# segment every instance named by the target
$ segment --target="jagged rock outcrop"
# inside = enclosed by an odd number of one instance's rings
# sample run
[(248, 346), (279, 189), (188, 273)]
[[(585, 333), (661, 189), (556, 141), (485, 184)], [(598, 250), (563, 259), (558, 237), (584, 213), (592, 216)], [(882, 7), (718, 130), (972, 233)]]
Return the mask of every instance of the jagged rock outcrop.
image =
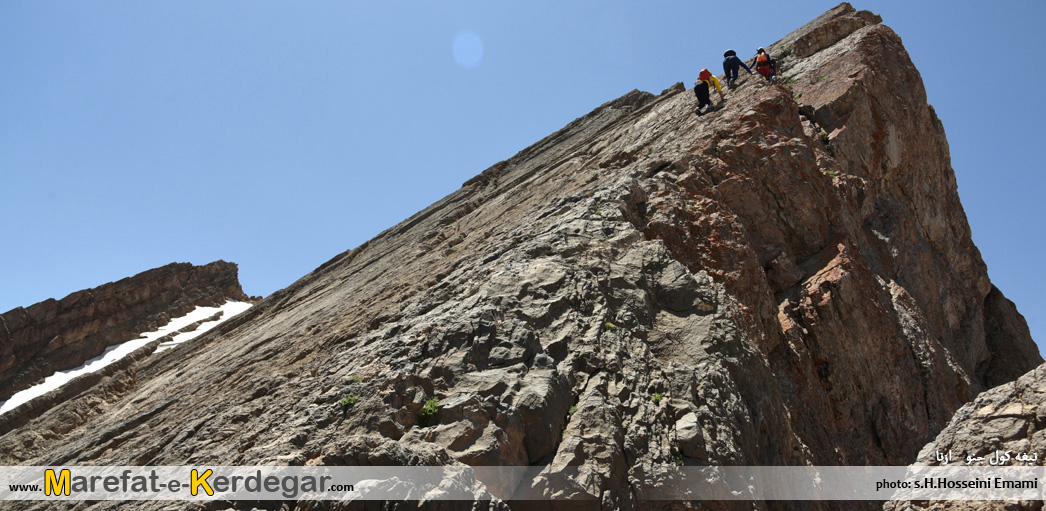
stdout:
[[(334, 464), (345, 458), (346, 438), (379, 436), (405, 460), (426, 460), (434, 447), (459, 462), (474, 465), (582, 466), (573, 486), (535, 484), (546, 496), (590, 498), (587, 503), (613, 510), (641, 507), (650, 489), (633, 475), (663, 463), (755, 465), (908, 464), (963, 403), (1012, 374), (1003, 364), (1029, 369), (1042, 362), (1016, 309), (992, 288), (958, 200), (944, 133), (899, 37), (872, 15), (843, 4), (769, 48), (781, 61), (784, 85), (771, 85), (747, 76), (722, 109), (699, 118), (692, 114), (694, 99), (681, 83), (656, 95), (633, 90), (465, 183), (461, 189), (352, 251), (337, 256), (216, 332), (142, 363), (79, 397), (0, 438), (0, 462), (46, 464)], [(369, 453), (352, 445), (354, 463), (366, 464)], [(425, 414), (425, 404), (434, 398), (442, 405), (437, 414)], [(723, 508), (763, 508), (767, 503), (737, 503)], [(347, 395), (359, 398), (350, 408), (337, 405)]]
[(0, 400), (7, 399), (14, 393), (30, 386), (56, 371), (73, 368), (100, 354), (108, 347), (137, 337), (140, 333), (155, 330), (173, 317), (184, 315), (197, 306), (215, 306), (229, 299), (248, 300), (239, 284), (237, 264), (217, 261), (199, 267), (188, 263), (174, 263), (94, 288), (73, 292), (61, 300), (49, 299), (24, 308), (19, 307), (0, 315)]
[[(1001, 385), (981, 394), (958, 410), (949, 424), (935, 439), (921, 450), (916, 461), (923, 465), (940, 465), (936, 454), (947, 453), (953, 457), (954, 465), (967, 466), (966, 457), (985, 459), (1006, 455), (1015, 458), (1019, 454), (1035, 455), (1035, 465), (1042, 465), (1041, 457), (1046, 453), (1046, 365), (1042, 365), (1009, 383)], [(884, 505), (884, 510), (1041, 510), (1045, 504), (1041, 501), (1028, 502), (1024, 501), (941, 501), (927, 502), (893, 501)], [(1013, 461), (1017, 465), (1027, 465)]]

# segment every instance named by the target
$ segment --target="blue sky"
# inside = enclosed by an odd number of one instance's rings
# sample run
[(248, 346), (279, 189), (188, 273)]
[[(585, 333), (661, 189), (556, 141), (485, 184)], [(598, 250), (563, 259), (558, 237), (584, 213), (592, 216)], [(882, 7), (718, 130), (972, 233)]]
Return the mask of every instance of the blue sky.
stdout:
[[(657, 93), (678, 81), (692, 84), (700, 67), (716, 69), (727, 46), (745, 55), (800, 26), (838, 2), (546, 1), (512, 2), (179, 1), (115, 2), (7, 1), (0, 3), (0, 130), (0, 312), (91, 287), (172, 262), (206, 263), (220, 258), (238, 263), (245, 292), (264, 296), (293, 282), (336, 254), (356, 246), (459, 187), (464, 181), (598, 106), (635, 88)], [(909, 0), (854, 3), (879, 14), (901, 37), (926, 83), (929, 99), (946, 127), (963, 204), (992, 279), (1026, 316), (1035, 339), (1046, 342), (1046, 272), (1039, 263), (1046, 238), (1039, 136), (1043, 133), (1043, 67), (1036, 63), (1046, 2), (914, 2)]]

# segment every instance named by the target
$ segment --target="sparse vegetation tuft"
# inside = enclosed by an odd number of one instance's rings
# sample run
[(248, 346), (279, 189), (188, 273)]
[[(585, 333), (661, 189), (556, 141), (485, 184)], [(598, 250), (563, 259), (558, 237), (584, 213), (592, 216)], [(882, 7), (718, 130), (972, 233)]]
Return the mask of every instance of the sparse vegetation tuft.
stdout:
[(433, 398), (426, 401), (424, 408), (418, 418), (418, 423), (423, 426), (429, 426), (438, 413), (441, 406), (437, 398)]
[(651, 396), (652, 401), (655, 405), (660, 403), (662, 399), (663, 395), (659, 393), (655, 393)]
[(576, 405), (572, 405), (568, 410), (568, 417), (570, 417), (577, 412), (577, 407)]
[(340, 400), (338, 403), (342, 408), (344, 412), (345, 411), (356, 404), (358, 402), (359, 398), (353, 394), (349, 394), (349, 395)]
[(618, 328), (617, 327), (616, 325), (609, 321), (608, 321), (604, 323), (604, 326), (605, 330), (610, 331), (614, 331)]

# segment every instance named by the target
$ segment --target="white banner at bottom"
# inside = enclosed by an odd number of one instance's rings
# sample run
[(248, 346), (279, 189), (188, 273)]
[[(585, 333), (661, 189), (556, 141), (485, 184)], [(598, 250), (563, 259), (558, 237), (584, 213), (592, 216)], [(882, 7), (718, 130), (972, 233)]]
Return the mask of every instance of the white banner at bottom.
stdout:
[(589, 466), (557, 468), (547, 466), (507, 467), (436, 466), (432, 467), (248, 466), (0, 466), (0, 500), (385, 500), (389, 501), (454, 500), (593, 500), (611, 485), (627, 485), (640, 500), (671, 501), (774, 500), (806, 501), (813, 500), (1043, 500), (1044, 467), (924, 466), (902, 467), (823, 466), (817, 467), (771, 466), (725, 467), (656, 465), (635, 468), (621, 477)]

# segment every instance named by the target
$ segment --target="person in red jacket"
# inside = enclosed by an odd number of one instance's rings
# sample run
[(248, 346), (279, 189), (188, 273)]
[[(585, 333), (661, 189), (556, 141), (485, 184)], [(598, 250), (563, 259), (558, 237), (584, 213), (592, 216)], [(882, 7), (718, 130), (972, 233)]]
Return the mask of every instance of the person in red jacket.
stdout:
[(698, 100), (698, 106), (695, 112), (699, 116), (704, 113), (700, 110), (707, 106), (711, 109), (711, 104), (710, 93), (713, 85), (718, 92), (722, 102), (725, 101), (720, 83), (716, 77), (706, 68), (700, 71), (698, 80), (695, 85), (694, 90)]

